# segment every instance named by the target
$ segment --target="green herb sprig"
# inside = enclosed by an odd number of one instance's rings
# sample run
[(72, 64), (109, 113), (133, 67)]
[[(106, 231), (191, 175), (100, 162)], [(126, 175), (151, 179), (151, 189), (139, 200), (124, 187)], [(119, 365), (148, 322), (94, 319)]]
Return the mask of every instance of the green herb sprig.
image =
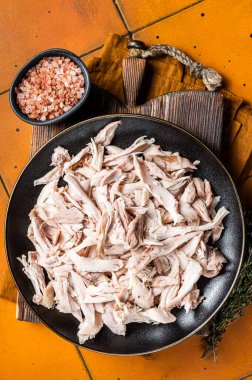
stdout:
[(236, 284), (231, 294), (226, 302), (210, 323), (209, 330), (209, 335), (202, 339), (203, 345), (203, 358), (211, 352), (215, 360), (217, 359), (216, 351), (217, 347), (229, 325), (243, 315), (246, 309), (252, 302), (252, 210), (245, 213), (247, 243), (247, 255), (244, 260), (240, 274)]

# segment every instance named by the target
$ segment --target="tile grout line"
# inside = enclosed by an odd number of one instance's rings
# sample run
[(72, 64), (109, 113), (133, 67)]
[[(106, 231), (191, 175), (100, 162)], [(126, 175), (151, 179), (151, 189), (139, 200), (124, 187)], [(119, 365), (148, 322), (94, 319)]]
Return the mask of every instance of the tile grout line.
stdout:
[(0, 96), (3, 95), (9, 91), (9, 89), (5, 89), (7, 90), (2, 90), (4, 91), (0, 92)]
[(118, 3), (117, 4), (117, 0), (112, 0), (113, 3), (124, 25), (127, 30), (128, 33), (131, 37), (132, 33), (130, 30), (129, 26), (125, 17)]
[[(101, 45), (84, 53), (79, 55), (79, 56), (77, 57), (82, 58), (100, 49), (104, 46), (104, 45), (105, 44)], [(0, 96), (6, 94), (8, 91), (9, 93), (10, 88), (9, 88), (5, 90), (4, 89), (1, 93), (0, 91)]]
[(0, 182), (2, 185), (6, 194), (7, 194), (8, 198), (10, 198), (10, 194), (4, 181), (1, 175), (0, 176)]
[(154, 25), (169, 18), (178, 14), (195, 6), (205, 1), (206, 0), (199, 0), (183, 8), (173, 12), (156, 20), (145, 25), (135, 29), (131, 31), (131, 33), (135, 33), (149, 27)]
[[(116, 1), (118, 0), (112, 0), (119, 15), (123, 23), (127, 30), (127, 33), (122, 34), (121, 37), (126, 37), (128, 34), (131, 38), (134, 33), (135, 33), (149, 27), (154, 25), (171, 17), (176, 15), (201, 3), (205, 1), (206, 0), (199, 0), (179, 10), (167, 15), (160, 18), (143, 26), (142, 26), (131, 31), (128, 26), (127, 22), (121, 11), (119, 6)], [(103, 44), (80, 55), (79, 54), (79, 58), (82, 58), (100, 49), (105, 45)], [(5, 94), (10, 91), (7, 89), (0, 92), (0, 96)]]
[[(103, 48), (104, 44), (101, 45), (84, 53), (79, 55), (79, 56), (77, 57), (82, 58), (99, 50), (102, 48)], [(5, 90), (4, 89), (1, 93), (0, 91), (0, 96), (5, 94), (9, 92), (10, 88), (9, 88)], [(125, 37), (130, 34), (129, 33), (129, 32), (126, 33), (120, 36)]]
[(239, 380), (243, 380), (247, 379), (252, 378), (252, 373), (249, 374), (244, 376), (238, 379)]
[(79, 54), (79, 58), (82, 58), (88, 55), (93, 53), (102, 48), (103, 48), (104, 44), (100, 45), (100, 46), (90, 50), (80, 55)]
[(88, 375), (89, 379), (90, 380), (94, 380), (93, 376), (92, 375), (84, 358), (84, 357), (81, 352), (78, 346), (75, 345), (75, 348), (80, 359)]

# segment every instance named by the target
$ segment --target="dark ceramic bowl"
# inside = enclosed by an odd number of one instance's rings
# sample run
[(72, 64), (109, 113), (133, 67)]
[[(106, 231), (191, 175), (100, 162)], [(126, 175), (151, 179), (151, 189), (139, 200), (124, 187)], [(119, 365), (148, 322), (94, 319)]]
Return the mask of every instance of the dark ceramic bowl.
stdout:
[[(61, 122), (77, 111), (85, 102), (88, 97), (90, 90), (91, 83), (89, 73), (87, 68), (83, 62), (78, 56), (68, 50), (57, 48), (46, 50), (38, 54), (31, 58), (29, 62), (22, 67), (14, 79), (10, 89), (9, 98), (11, 106), (13, 110), (19, 118), (28, 123), (35, 125), (43, 126), (48, 125), (55, 123)], [(35, 66), (39, 61), (45, 57), (50, 57), (52, 56), (62, 56), (68, 58), (76, 64), (81, 70), (84, 77), (84, 93), (82, 97), (77, 104), (73, 106), (70, 110), (59, 116), (53, 119), (42, 121), (35, 120), (30, 118), (23, 113), (20, 108), (16, 101), (16, 96), (15, 89), (21, 81), (25, 76), (29, 69)]]

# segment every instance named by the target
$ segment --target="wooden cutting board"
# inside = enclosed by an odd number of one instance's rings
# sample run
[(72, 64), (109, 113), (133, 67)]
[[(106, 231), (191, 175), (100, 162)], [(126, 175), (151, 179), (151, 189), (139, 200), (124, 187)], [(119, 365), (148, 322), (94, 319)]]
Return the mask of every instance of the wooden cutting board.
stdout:
[[(175, 124), (185, 129), (198, 138), (216, 154), (219, 154), (221, 146), (222, 125), (223, 119), (223, 97), (218, 93), (212, 93), (205, 91), (184, 91), (160, 96), (141, 105), (141, 99), (143, 96), (141, 89), (143, 84), (146, 61), (142, 59), (133, 58), (123, 59), (123, 80), (125, 97), (127, 104), (123, 104), (113, 96), (99, 87), (92, 85), (90, 97), (83, 107), (76, 115), (66, 122), (58, 125), (52, 125), (47, 127), (33, 126), (32, 132), (30, 156), (32, 157), (37, 150), (52, 137), (69, 126), (86, 119), (97, 116), (109, 114), (122, 113), (127, 113), (142, 114), (160, 118)], [(39, 322), (39, 320), (26, 304), (19, 292), (16, 313), (17, 320), (26, 321)], [(201, 335), (205, 333), (201, 330)]]

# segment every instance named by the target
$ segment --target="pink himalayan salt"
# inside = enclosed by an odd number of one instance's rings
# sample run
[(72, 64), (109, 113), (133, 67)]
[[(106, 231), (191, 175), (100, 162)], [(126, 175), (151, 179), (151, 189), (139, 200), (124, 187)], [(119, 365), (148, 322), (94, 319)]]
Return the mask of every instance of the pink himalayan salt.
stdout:
[(57, 117), (71, 109), (76, 104), (77, 104), (84, 94), (84, 78), (80, 68), (68, 58), (62, 57), (45, 57), (36, 66), (31, 68), (21, 82), (15, 89), (17, 96), (17, 103), (20, 107), (21, 111), (27, 115), (30, 119), (44, 121)]

